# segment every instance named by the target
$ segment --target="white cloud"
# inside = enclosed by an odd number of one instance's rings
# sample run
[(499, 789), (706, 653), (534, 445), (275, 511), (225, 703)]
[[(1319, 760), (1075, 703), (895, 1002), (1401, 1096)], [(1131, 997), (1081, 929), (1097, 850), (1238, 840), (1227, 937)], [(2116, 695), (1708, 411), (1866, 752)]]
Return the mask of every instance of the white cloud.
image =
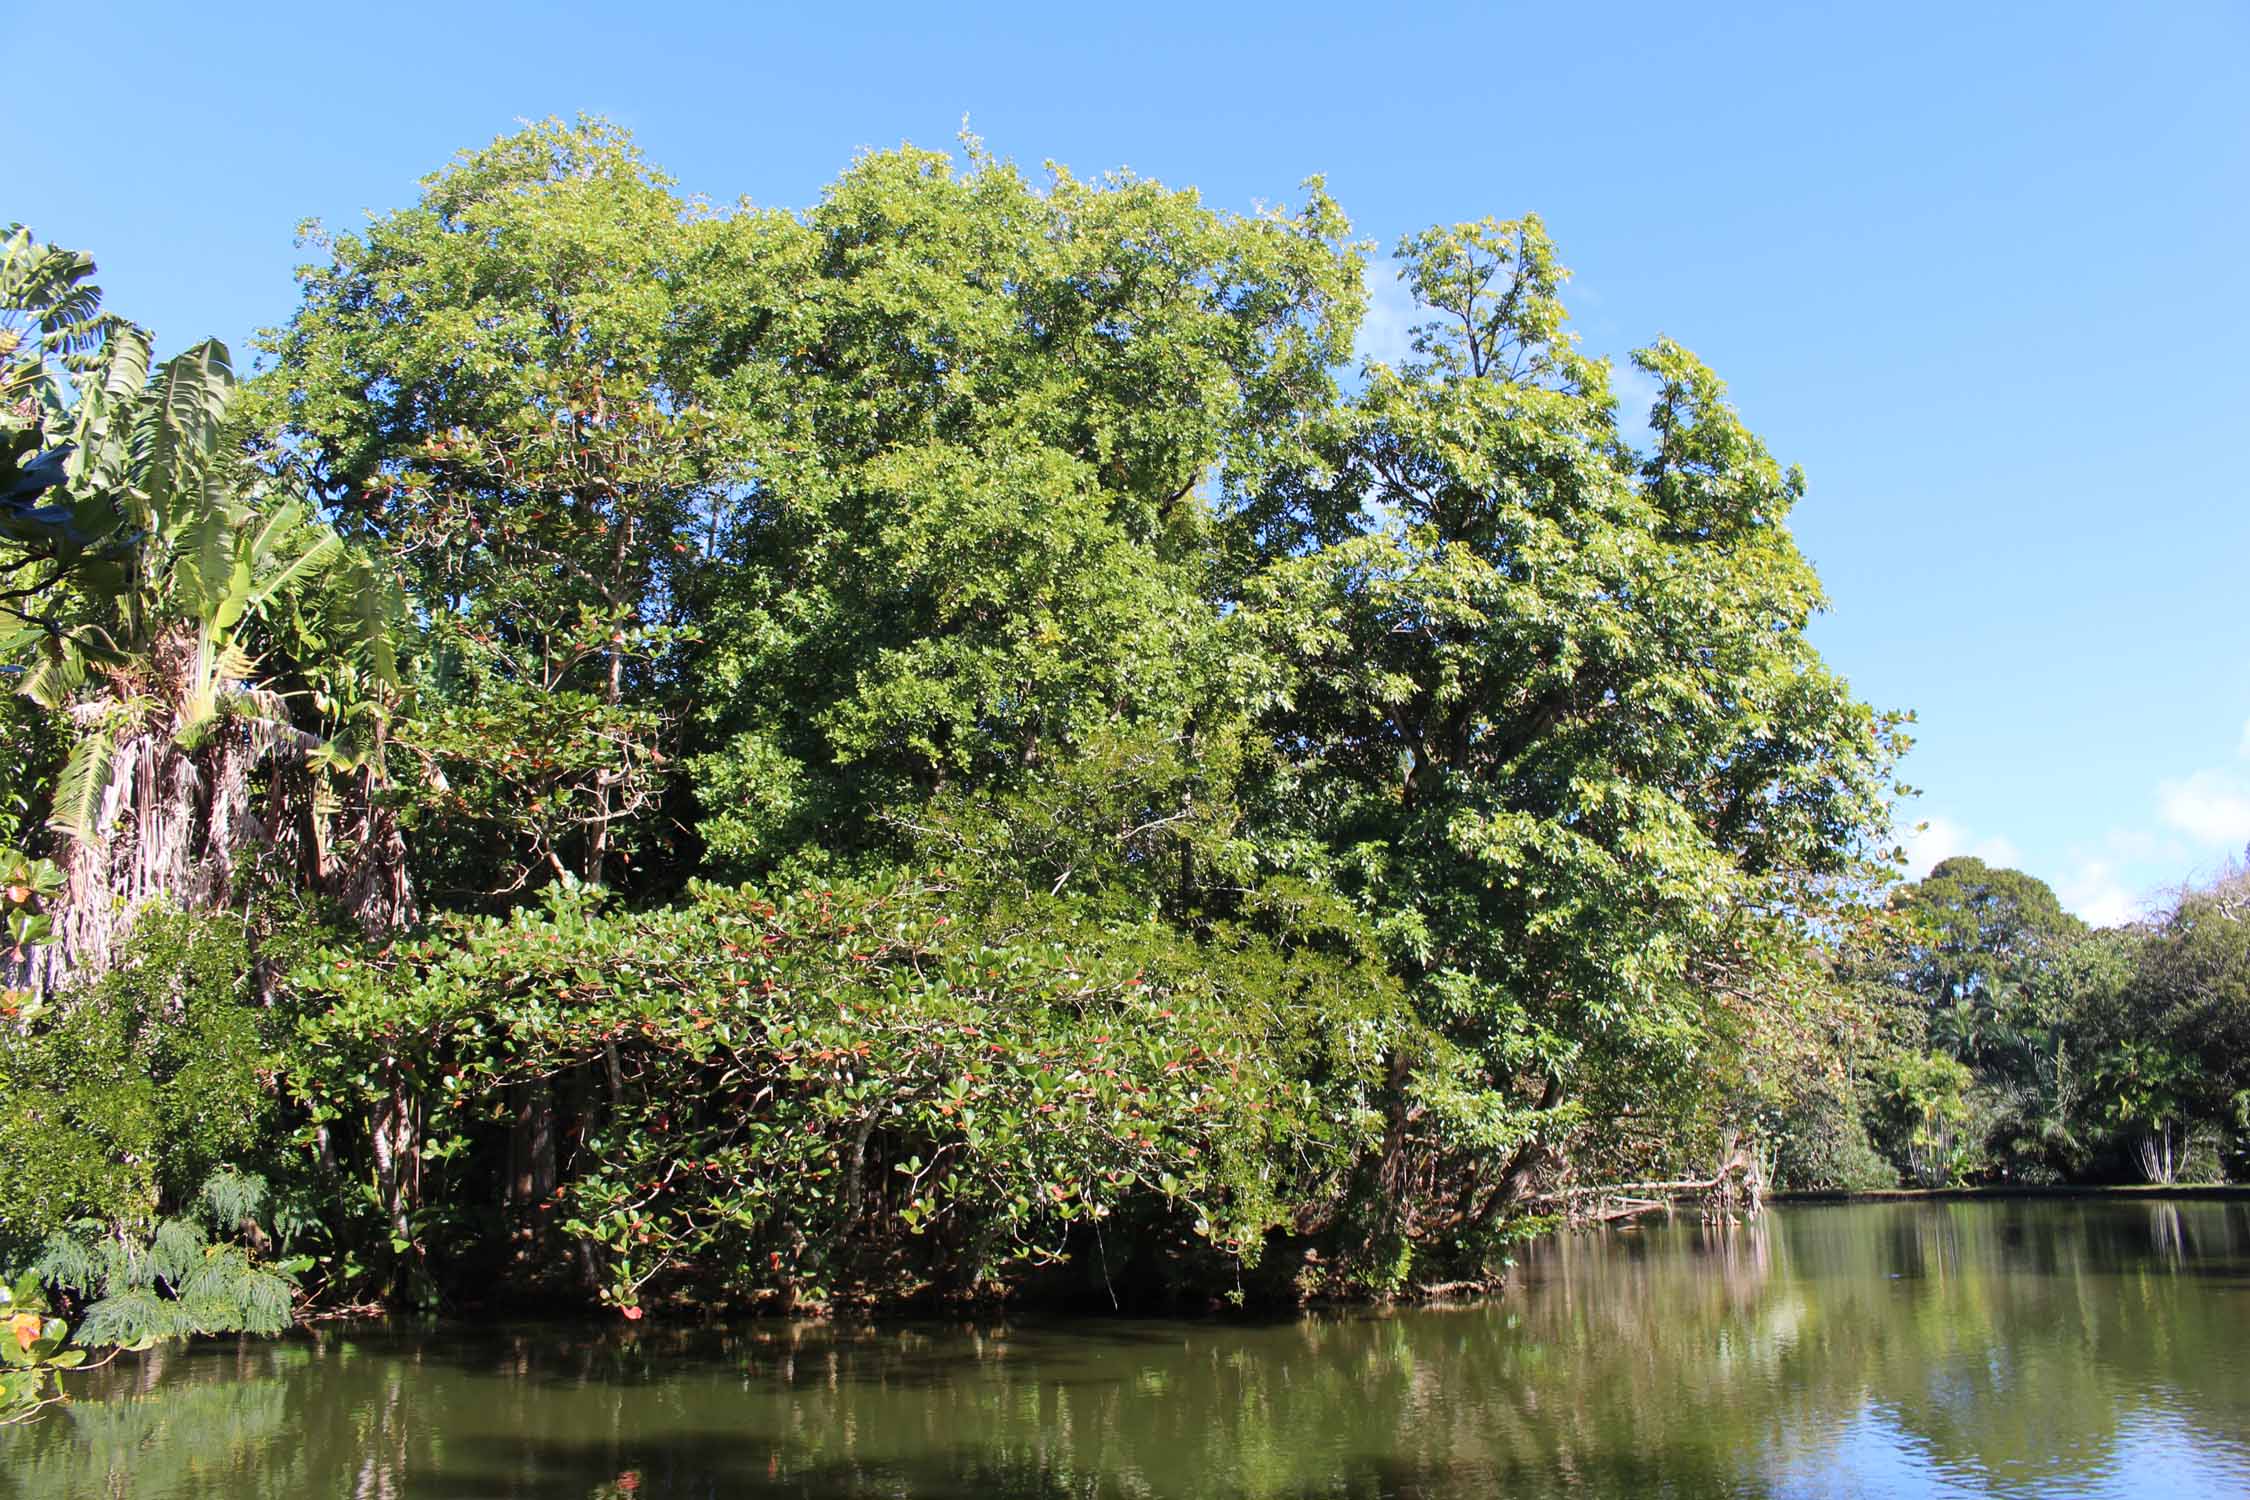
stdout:
[(2181, 778), (2164, 780), (2159, 787), (2159, 807), (2165, 822), (2204, 846), (2239, 848), (2250, 842), (2250, 788), (2238, 773), (2221, 769), (2204, 769)]
[[(2161, 781), (2156, 792), (2162, 821), (2205, 849), (2220, 848), (2236, 851), (2250, 843), (2250, 770), (2239, 765), (2231, 767), (2209, 767)], [(2250, 761), (2250, 722), (2246, 722), (2237, 743), (2237, 761)]]
[(2111, 861), (2097, 857), (2081, 857), (2073, 874), (2055, 884), (2056, 893), (2065, 907), (2090, 924), (2099, 927), (2116, 926), (2132, 920), (2142, 913), (2147, 903), (2129, 888)]
[(1933, 815), (1901, 834), (1900, 841), (1908, 856), (1907, 879), (1920, 881), (1938, 864), (1957, 855), (1969, 855), (1996, 866), (2014, 867), (2021, 863), (2021, 851), (2005, 836), (1995, 835), (1977, 839), (1955, 821), (1940, 815)]
[(1412, 330), (1425, 317), (1404, 282), (1397, 277), (1395, 265), (1387, 260), (1371, 260), (1364, 269), (1363, 278), (1369, 303), (1357, 337), (1355, 351), (1364, 362), (1383, 362), (1396, 366), (1412, 356)]
[(2175, 836), (2144, 829), (2115, 828), (2104, 837), (2103, 844), (2110, 855), (2129, 864), (2184, 864), (2192, 858), (2190, 847)]

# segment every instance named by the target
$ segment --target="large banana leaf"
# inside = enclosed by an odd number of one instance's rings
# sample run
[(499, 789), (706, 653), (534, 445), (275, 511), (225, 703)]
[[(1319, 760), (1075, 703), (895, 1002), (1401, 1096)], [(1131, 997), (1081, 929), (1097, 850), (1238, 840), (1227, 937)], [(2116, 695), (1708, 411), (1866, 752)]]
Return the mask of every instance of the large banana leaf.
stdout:
[(240, 611), (256, 611), (274, 599), (311, 583), (343, 556), (345, 548), (341, 537), (331, 528), (314, 520), (309, 506), (293, 499), (271, 509), (248, 550), (246, 578), (255, 575), (255, 582), (244, 589)]
[(47, 348), (62, 358), (80, 357), (96, 349), (102, 341), (101, 290), (92, 280), (96, 268), (91, 255), (34, 242), (25, 226), (11, 223), (0, 245), (0, 308), (31, 314), (36, 319)]
[(234, 570), (240, 514), (208, 493), (199, 493), (197, 505), (183, 513), (175, 509), (172, 523), (163, 529), (170, 546), (171, 577), (161, 581), (174, 613), (205, 622), (213, 620), (224, 606)]
[(224, 345), (211, 339), (166, 361), (159, 368), (141, 411), (134, 438), (135, 463), (140, 472), (140, 488), (150, 503), (154, 528), (160, 533), (171, 531), (177, 514), (205, 498), (203, 482), (222, 435), (224, 416), (235, 389), (230, 360)]
[[(18, 691), (55, 710), (69, 709), (82, 729), (60, 776), (49, 823), (72, 840), (95, 845), (105, 838), (104, 813), (132, 812), (136, 757), (164, 753), (163, 734), (193, 754), (222, 732), (254, 759), (284, 753), (334, 773), (379, 770), (385, 707), (398, 683), (395, 640), (407, 617), (395, 576), (361, 559), (300, 495), (268, 493), (265, 480), (229, 442), (228, 415), (239, 390), (225, 345), (211, 340), (155, 365), (147, 333), (101, 312), (90, 258), (50, 249), (11, 228), (0, 241), (0, 311), (27, 315), (43, 330), (31, 357), (0, 362), (8, 420), (0, 438), (0, 564), (34, 556), (67, 580), (76, 602), (58, 618), (93, 617), (66, 629), (36, 625), (0, 639), (0, 664)], [(260, 677), (262, 657), (279, 655), (321, 687), (313, 698), (325, 720), (344, 726), (331, 744), (293, 720), (301, 708)], [(55, 368), (69, 371), (73, 398), (66, 401)]]

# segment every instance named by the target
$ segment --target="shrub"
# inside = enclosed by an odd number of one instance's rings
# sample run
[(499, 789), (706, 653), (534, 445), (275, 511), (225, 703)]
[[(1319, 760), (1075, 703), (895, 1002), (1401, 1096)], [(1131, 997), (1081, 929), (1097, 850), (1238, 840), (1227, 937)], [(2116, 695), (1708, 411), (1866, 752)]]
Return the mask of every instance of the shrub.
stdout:
[(186, 1214), (163, 1220), (146, 1238), (120, 1233), (102, 1220), (85, 1220), (50, 1237), (33, 1269), (42, 1279), (86, 1304), (74, 1340), (82, 1345), (140, 1348), (168, 1339), (228, 1332), (275, 1335), (289, 1326), (296, 1287), (289, 1267), (266, 1266), (238, 1236), (263, 1236), (254, 1221), (266, 1191), (262, 1178), (225, 1170), (208, 1179)]
[(1848, 1086), (1830, 1077), (1818, 1077), (1792, 1099), (1782, 1113), (1774, 1144), (1775, 1185), (1786, 1190), (1858, 1192), (1898, 1187), (1898, 1173), (1873, 1146), (1862, 1119), (1860, 1104)]
[(1060, 911), (1021, 925), (949, 911), (941, 892), (911, 884), (831, 890), (775, 901), (748, 890), (695, 889), (682, 905), (632, 914), (565, 894), (507, 919), (451, 919), (421, 941), (379, 954), (332, 952), (291, 975), (305, 1013), (289, 1076), (322, 1139), (354, 1163), (337, 1180), (374, 1182), (364, 1241), (450, 1279), (490, 1243), (494, 1209), (515, 1217), (520, 1279), (562, 1271), (633, 1316), (651, 1299), (805, 1305), (932, 1293), (997, 1294), (1088, 1244), (1104, 1257), (1143, 1252), (1244, 1262), (1314, 1194), (1341, 1182), (1367, 1115), (1350, 1104), (1378, 1050), (1345, 1041), (1372, 993), (1348, 966), (1245, 942), (1197, 946), (1160, 927), (1077, 927)]
[(258, 1006), (247, 944), (237, 921), (153, 913), (138, 923), (121, 963), (99, 980), (64, 991), (28, 1025), (0, 1026), (0, 1258), (28, 1254), (64, 1225), (89, 1218), (147, 1229), (164, 1209), (185, 1204), (217, 1167), (255, 1153), (271, 1126), (273, 1099), (265, 1083), (267, 1014)]

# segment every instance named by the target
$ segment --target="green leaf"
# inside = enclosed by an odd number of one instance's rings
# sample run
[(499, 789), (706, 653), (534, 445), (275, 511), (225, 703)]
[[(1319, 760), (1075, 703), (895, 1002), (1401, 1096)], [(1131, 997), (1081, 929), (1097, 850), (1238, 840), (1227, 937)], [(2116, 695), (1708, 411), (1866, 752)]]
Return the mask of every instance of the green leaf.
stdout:
[(104, 723), (85, 734), (73, 748), (58, 780), (49, 826), (85, 845), (100, 844), (107, 835), (100, 818), (102, 805), (111, 782), (117, 745), (116, 732)]

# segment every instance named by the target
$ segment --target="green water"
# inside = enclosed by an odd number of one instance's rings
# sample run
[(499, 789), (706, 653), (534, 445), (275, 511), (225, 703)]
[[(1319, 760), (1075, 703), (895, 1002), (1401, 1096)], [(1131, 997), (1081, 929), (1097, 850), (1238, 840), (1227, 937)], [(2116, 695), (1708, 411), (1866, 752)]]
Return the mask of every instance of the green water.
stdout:
[(1750, 1228), (1713, 1232), (1686, 1220), (1627, 1234), (1564, 1237), (1535, 1248), (1510, 1294), (1485, 1307), (1258, 1323), (1073, 1321), (844, 1329), (763, 1323), (693, 1333), (549, 1327), (446, 1331), (363, 1328), (165, 1353), (113, 1372), (68, 1411), (0, 1437), (0, 1496), (278, 1497), (973, 1496), (2250, 1496), (2250, 1204), (2010, 1201), (1783, 1208)]

